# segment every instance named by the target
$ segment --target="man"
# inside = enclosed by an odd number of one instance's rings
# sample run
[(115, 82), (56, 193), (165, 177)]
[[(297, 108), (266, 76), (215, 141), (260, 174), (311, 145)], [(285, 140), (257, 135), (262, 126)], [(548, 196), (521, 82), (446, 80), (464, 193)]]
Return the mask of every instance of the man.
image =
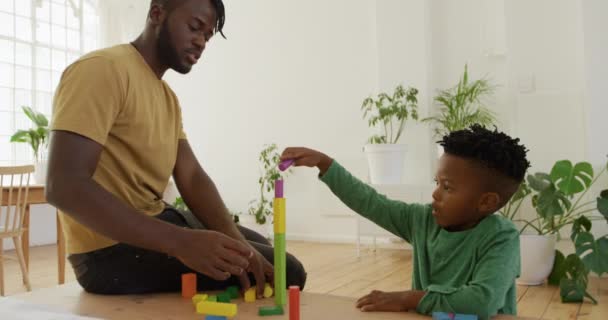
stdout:
[[(225, 19), (223, 0), (152, 0), (145, 29), (134, 42), (97, 51), (86, 55), (67, 68), (63, 75), (55, 96), (46, 195), (49, 202), (61, 210), (61, 217), (68, 242), (69, 259), (83, 288), (90, 292), (106, 294), (129, 294), (180, 290), (182, 273), (197, 271), (199, 290), (219, 289), (231, 284), (240, 283), (243, 290), (250, 288), (250, 280), (256, 280), (258, 297), (262, 295), (264, 283), (272, 278), (273, 249), (265, 239), (251, 231), (234, 225), (213, 182), (201, 167), (189, 145), (182, 128), (181, 112), (176, 96), (162, 78), (169, 68), (185, 75), (199, 59), (211, 37), (218, 31), (221, 35)], [(161, 198), (171, 174), (191, 213), (178, 211), (165, 205)], [(287, 261), (287, 284), (303, 287), (307, 276), (300, 262), (289, 254)]]

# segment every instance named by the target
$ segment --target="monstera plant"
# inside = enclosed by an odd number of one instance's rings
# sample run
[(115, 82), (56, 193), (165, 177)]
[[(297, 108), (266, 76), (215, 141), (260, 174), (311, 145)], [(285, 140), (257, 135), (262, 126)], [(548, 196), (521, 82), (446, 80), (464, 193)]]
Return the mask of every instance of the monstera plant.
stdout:
[(608, 271), (608, 234), (597, 238), (591, 233), (593, 222), (600, 223), (608, 223), (608, 189), (600, 191), (595, 195), (589, 195), (594, 186), (608, 168), (608, 163), (596, 175), (591, 164), (587, 162), (581, 162), (573, 165), (571, 161), (563, 160), (555, 163), (550, 173), (538, 173), (528, 176), (528, 182), (533, 192), (532, 201), (537, 213), (537, 217), (530, 221), (525, 221), (524, 228), (529, 227), (541, 234), (553, 233), (559, 235), (559, 231), (566, 226), (572, 226), (570, 238), (574, 245), (576, 252), (566, 256), (557, 249), (552, 272), (549, 277), (549, 284), (560, 285), (560, 293), (563, 302), (580, 302), (586, 297), (596, 303), (598, 302), (587, 292), (588, 274), (592, 271), (600, 276)]

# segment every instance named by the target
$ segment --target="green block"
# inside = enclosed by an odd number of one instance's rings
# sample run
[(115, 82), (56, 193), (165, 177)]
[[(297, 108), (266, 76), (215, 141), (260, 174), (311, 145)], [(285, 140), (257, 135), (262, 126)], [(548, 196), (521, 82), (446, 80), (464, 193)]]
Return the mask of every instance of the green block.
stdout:
[(230, 295), (231, 299), (235, 299), (239, 297), (239, 288), (236, 286), (231, 286), (227, 288), (226, 293), (227, 291)]
[(229, 292), (223, 292), (217, 295), (217, 302), (230, 303), (231, 301), (231, 297)]
[(285, 234), (275, 234), (274, 243), (274, 265), (275, 287), (275, 304), (281, 306), (286, 305), (286, 249)]
[(208, 296), (207, 300), (205, 301), (213, 302), (217, 302), (217, 296), (213, 295), (212, 296)]
[(283, 308), (282, 306), (263, 306), (259, 308), (258, 316), (264, 316), (281, 315), (284, 313)]

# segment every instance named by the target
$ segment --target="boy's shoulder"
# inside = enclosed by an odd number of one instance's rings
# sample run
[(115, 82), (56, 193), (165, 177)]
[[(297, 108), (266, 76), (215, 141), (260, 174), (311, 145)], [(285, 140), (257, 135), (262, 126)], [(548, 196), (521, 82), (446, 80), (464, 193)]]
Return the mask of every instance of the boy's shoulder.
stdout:
[(517, 228), (514, 223), (510, 220), (498, 214), (492, 214), (483, 219), (476, 228), (478, 228), (481, 233), (481, 237), (485, 239), (485, 241), (482, 242), (491, 243), (509, 241), (515, 242), (519, 242), (519, 232)]

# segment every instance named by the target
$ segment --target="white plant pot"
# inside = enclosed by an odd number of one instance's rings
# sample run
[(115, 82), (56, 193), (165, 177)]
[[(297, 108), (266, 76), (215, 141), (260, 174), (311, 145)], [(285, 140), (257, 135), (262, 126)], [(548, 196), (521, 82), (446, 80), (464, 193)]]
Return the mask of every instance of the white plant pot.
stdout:
[(544, 282), (551, 273), (554, 262), (555, 256), (556, 236), (554, 235), (520, 235), (520, 242), (521, 268), (521, 274), (517, 281), (518, 284), (523, 285), (539, 285), (544, 283)]
[(33, 182), (38, 185), (45, 185), (46, 181), (47, 170), (48, 164), (46, 160), (43, 160), (35, 162), (35, 166), (34, 175), (33, 173), (34, 180)]
[(367, 157), (369, 171), (369, 175), (371, 184), (401, 184), (402, 182), (403, 169), (407, 147), (402, 144), (369, 144), (364, 146), (364, 151)]

